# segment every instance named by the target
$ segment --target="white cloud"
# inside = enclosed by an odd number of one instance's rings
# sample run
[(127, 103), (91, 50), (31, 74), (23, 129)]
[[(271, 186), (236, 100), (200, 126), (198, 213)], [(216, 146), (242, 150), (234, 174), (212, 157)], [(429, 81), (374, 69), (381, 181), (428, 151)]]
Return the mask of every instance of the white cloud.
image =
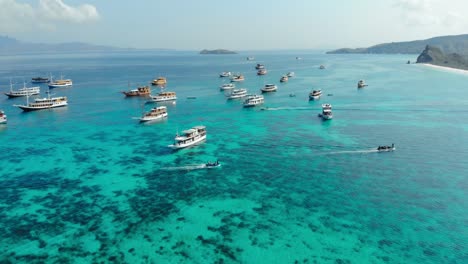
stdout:
[(99, 19), (99, 14), (95, 6), (88, 4), (84, 4), (77, 6), (71, 6), (66, 4), (61, 0), (39, 0), (37, 7), (26, 3), (21, 3), (16, 0), (0, 0), (0, 33), (10, 33), (25, 32), (39, 30), (54, 30), (56, 26), (65, 23), (75, 23), (75, 24), (91, 22), (95, 21)]

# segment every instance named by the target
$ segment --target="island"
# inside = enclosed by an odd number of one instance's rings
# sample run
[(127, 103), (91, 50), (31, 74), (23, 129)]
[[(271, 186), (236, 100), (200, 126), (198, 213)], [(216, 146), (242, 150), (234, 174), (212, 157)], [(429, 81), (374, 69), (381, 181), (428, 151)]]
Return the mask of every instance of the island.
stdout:
[(200, 54), (214, 54), (218, 55), (223, 54), (237, 54), (237, 52), (232, 51), (224, 49), (220, 49), (210, 50), (205, 49), (201, 51), (200, 50)]
[(442, 52), (447, 54), (452, 53), (456, 53), (464, 56), (468, 56), (468, 34), (463, 34), (465, 35), (442, 36), (421, 40), (387, 43), (375, 45), (367, 48), (343, 48), (327, 52), (327, 54), (401, 54), (420, 54), (425, 48), (428, 45), (440, 48)]
[(467, 58), (457, 53), (445, 54), (440, 48), (433, 46), (427, 45), (422, 53), (418, 57), (416, 63), (422, 63), (451, 68), (459, 69), (468, 70), (468, 62)]

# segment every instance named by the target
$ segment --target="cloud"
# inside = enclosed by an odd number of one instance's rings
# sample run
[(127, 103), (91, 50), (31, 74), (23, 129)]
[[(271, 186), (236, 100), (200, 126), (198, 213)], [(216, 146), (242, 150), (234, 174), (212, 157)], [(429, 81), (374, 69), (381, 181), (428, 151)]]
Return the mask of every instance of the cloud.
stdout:
[(45, 30), (49, 31), (54, 30), (57, 26), (65, 23), (72, 24), (77, 24), (93, 22), (100, 18), (99, 14), (95, 6), (88, 4), (84, 4), (76, 6), (71, 6), (66, 4), (61, 0), (39, 0), (37, 6), (32, 6), (31, 4), (21, 3), (16, 0), (0, 0), (0, 33), (6, 33), (29, 32), (39, 30)]

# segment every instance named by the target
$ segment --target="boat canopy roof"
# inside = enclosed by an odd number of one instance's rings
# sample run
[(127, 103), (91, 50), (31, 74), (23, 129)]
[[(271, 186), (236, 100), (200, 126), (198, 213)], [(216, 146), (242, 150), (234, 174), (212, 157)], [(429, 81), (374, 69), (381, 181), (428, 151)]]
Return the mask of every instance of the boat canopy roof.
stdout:
[(204, 126), (196, 126), (192, 128), (198, 130), (203, 130), (207, 128)]
[(191, 134), (197, 131), (194, 129), (187, 129), (189, 130), (185, 130), (184, 129), (183, 134)]

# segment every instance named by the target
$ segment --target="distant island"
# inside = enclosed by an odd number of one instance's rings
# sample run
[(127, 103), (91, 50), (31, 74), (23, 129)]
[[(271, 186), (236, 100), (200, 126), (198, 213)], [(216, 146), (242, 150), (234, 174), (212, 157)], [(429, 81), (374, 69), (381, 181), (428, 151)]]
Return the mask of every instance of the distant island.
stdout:
[(439, 66), (459, 69), (468, 70), (468, 62), (467, 58), (457, 53), (453, 53), (445, 54), (440, 48), (433, 46), (427, 45), (423, 52), (419, 55), (417, 59), (417, 63), (425, 63)]
[(210, 50), (205, 49), (201, 51), (200, 50), (200, 54), (237, 54), (237, 52), (232, 51), (224, 49), (220, 49)]
[(468, 34), (463, 35), (445, 36), (436, 37), (423, 40), (410, 41), (406, 42), (396, 42), (380, 44), (366, 48), (343, 48), (327, 52), (327, 54), (365, 54), (369, 53), (374, 54), (420, 54), (428, 44), (433, 47), (438, 47), (441, 51), (447, 54), (452, 53), (460, 54), (464, 56), (468, 56)]

